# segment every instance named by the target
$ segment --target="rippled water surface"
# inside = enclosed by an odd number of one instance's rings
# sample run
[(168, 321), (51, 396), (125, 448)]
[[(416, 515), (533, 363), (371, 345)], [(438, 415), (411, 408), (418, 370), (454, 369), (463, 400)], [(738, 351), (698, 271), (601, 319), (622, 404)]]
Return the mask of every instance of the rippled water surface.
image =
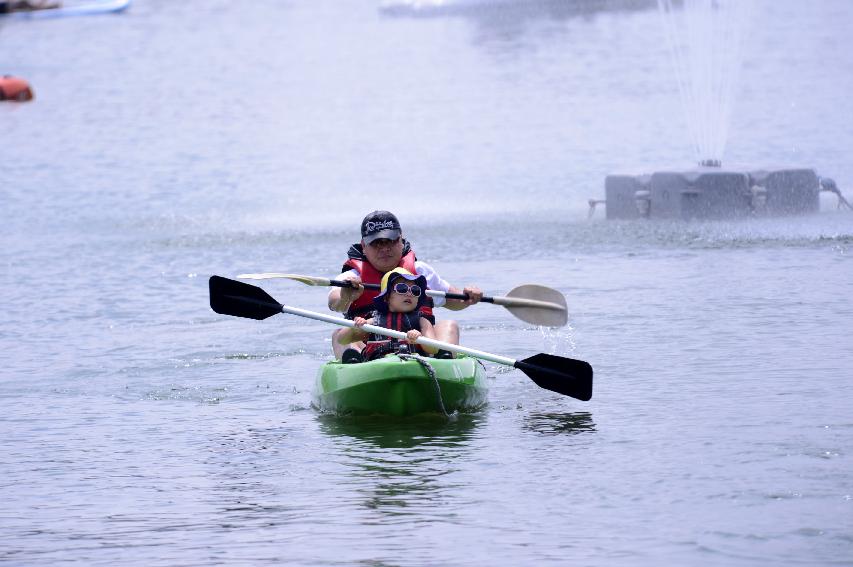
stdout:
[[(853, 220), (824, 195), (821, 214), (810, 217), (703, 223), (625, 223), (586, 218), (587, 199), (603, 195), (603, 176), (619, 168), (690, 162), (691, 152), (654, 2), (468, 2), (418, 12), (405, 3), (139, 1), (119, 16), (0, 22), (0, 70), (31, 81), (37, 100), (26, 104), (0, 103), (2, 175), (0, 369), (0, 562), (12, 565), (265, 565), (520, 565), (853, 565), (853, 322)], [(530, 327), (497, 306), (481, 305), (458, 314), (465, 345), (518, 359), (544, 351), (589, 361), (596, 370), (594, 398), (587, 404), (541, 389), (520, 372), (489, 364), (490, 405), (474, 414), (395, 421), (320, 415), (310, 404), (315, 373), (330, 356), (329, 325), (282, 314), (261, 322), (217, 316), (208, 307), (207, 277), (271, 270), (332, 277), (367, 210), (394, 209), (419, 254), (455, 284), (476, 283), (495, 296), (528, 281), (556, 287), (568, 297), (571, 325), (556, 332)], [(853, 193), (853, 56), (853, 8), (842, 0), (758, 3), (734, 107), (727, 155), (741, 163), (808, 165)], [(325, 312), (325, 290), (271, 280), (262, 286), (281, 302)]]

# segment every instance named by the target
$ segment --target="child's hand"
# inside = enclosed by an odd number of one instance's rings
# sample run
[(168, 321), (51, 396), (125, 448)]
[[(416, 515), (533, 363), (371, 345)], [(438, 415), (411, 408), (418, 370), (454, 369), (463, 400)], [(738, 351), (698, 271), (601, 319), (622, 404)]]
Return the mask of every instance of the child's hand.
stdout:
[(421, 332), (417, 330), (413, 329), (406, 332), (406, 339), (409, 344), (416, 344), (417, 339), (422, 336)]
[(367, 323), (367, 319), (366, 319), (362, 317), (355, 317), (353, 321), (355, 326), (357, 327), (361, 327), (365, 325)]

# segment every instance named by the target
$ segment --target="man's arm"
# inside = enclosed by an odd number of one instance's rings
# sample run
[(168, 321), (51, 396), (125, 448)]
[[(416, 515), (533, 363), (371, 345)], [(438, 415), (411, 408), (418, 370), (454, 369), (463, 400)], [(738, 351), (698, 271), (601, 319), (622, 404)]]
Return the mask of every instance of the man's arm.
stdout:
[(468, 295), (469, 299), (465, 300), (461, 300), (438, 298), (433, 298), (436, 307), (442, 306), (454, 311), (458, 311), (463, 309), (480, 301), (482, 297), (483, 293), (477, 286), (466, 286), (463, 291), (451, 285), (438, 274), (433, 267), (425, 262), (418, 261), (416, 264), (416, 269), (419, 275), (426, 277), (429, 289), (433, 290), (459, 294), (464, 293)]
[(472, 286), (467, 286), (462, 290), (451, 286), (447, 293), (464, 294), (468, 296), (468, 299), (464, 300), (453, 299), (447, 298), (444, 307), (450, 310), (457, 311), (464, 309), (479, 302), (483, 296), (483, 292), (476, 286), (470, 285)]
[(354, 288), (349, 287), (345, 288), (333, 287), (328, 295), (328, 306), (330, 310), (338, 312), (345, 312), (354, 301), (360, 297), (364, 290), (361, 284), (360, 276), (356, 270), (351, 270), (345, 273), (338, 279), (349, 280), (360, 287)]

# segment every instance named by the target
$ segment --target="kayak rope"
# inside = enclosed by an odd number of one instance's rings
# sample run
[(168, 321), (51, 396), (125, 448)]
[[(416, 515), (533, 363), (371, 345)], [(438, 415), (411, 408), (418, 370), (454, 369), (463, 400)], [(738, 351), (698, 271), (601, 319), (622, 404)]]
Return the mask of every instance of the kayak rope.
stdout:
[(435, 372), (431, 364), (424, 358), (417, 355), (398, 353), (398, 357), (403, 361), (410, 360), (416, 361), (423, 367), (434, 383), (436, 392), (437, 403), (445, 417), (450, 417), (444, 406), (441, 394), (440, 386)]

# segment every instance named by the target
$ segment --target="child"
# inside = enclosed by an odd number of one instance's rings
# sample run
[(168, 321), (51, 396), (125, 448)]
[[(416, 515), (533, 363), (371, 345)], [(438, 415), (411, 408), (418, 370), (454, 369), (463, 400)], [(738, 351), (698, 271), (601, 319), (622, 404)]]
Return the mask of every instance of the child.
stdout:
[[(403, 268), (398, 267), (384, 275), (381, 282), (379, 295), (373, 300), (375, 310), (371, 318), (356, 317), (354, 321), (355, 327), (341, 332), (337, 337), (340, 344), (348, 344), (358, 341), (365, 341), (366, 345), (361, 352), (353, 348), (346, 349), (342, 356), (342, 363), (353, 363), (376, 359), (389, 354), (398, 352), (403, 346), (414, 345), (419, 337), (435, 338), (433, 323), (420, 310), (426, 298), (426, 277), (417, 276)], [(368, 333), (359, 327), (369, 324), (405, 332), (407, 336), (405, 341)], [(416, 349), (423, 353), (436, 354), (439, 349), (429, 346), (417, 345)]]

